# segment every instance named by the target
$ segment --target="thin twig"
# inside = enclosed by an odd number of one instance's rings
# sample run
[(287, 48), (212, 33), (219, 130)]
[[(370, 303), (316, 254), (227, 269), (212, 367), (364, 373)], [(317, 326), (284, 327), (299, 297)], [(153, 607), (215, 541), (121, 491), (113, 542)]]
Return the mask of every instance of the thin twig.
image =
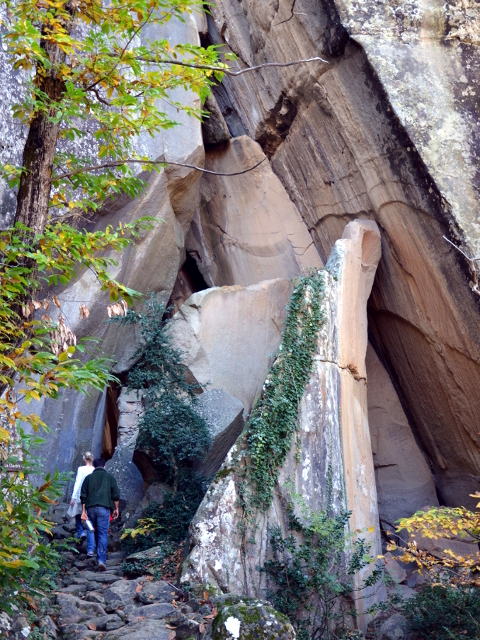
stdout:
[(468, 260), (470, 272), (472, 276), (472, 284), (471, 289), (476, 295), (480, 296), (479, 281), (478, 282), (477, 270), (475, 265), (475, 261), (480, 260), (480, 257), (469, 257), (461, 248), (456, 245), (445, 236), (442, 237), (457, 250)]
[(329, 62), (318, 56), (312, 58), (286, 62), (287, 63), (273, 62), (265, 63), (251, 67), (247, 67), (237, 71), (233, 71), (227, 68), (210, 65), (195, 64), (183, 61), (148, 58), (138, 57), (134, 57), (138, 61), (159, 65), (164, 64), (182, 66), (191, 68), (218, 71), (226, 75), (236, 77), (248, 72), (255, 71), (265, 68), (272, 67), (288, 67), (301, 64), (319, 61), (329, 65)]
[(254, 165), (241, 171), (230, 173), (217, 172), (205, 169), (192, 164), (174, 162), (162, 160), (152, 161), (154, 160), (143, 160), (127, 159), (122, 161), (105, 163), (98, 165), (91, 165), (71, 172), (58, 175), (52, 178), (52, 182), (72, 177), (72, 176), (87, 172), (108, 168), (113, 168), (122, 166), (126, 164), (133, 164), (170, 165), (184, 167), (196, 170), (207, 174), (227, 177), (241, 175), (251, 171), (256, 168), (266, 160), (266, 156)]

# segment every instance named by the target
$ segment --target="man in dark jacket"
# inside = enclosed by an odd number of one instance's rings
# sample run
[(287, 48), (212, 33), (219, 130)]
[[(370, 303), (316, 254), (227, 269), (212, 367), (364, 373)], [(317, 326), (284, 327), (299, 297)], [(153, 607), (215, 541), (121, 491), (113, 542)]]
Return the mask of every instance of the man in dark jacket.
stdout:
[(87, 476), (83, 482), (80, 497), (82, 505), (82, 513), (81, 518), (84, 522), (89, 518), (95, 529), (95, 540), (96, 544), (98, 569), (102, 571), (106, 571), (106, 556), (108, 540), (108, 534), (110, 519), (110, 515), (112, 511), (112, 519), (116, 519), (119, 514), (119, 500), (120, 496), (118, 486), (114, 477), (105, 471), (105, 460), (100, 458), (93, 461), (94, 472)]

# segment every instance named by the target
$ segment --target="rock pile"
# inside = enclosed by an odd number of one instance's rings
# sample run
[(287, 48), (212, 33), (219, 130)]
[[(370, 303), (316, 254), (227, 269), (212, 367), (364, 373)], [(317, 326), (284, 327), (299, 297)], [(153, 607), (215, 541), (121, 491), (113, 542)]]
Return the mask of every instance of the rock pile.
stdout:
[(147, 638), (166, 640), (209, 637), (207, 633), (216, 614), (215, 604), (211, 601), (201, 602), (167, 582), (156, 580), (151, 576), (144, 576), (132, 579), (122, 578), (122, 563), (124, 556), (121, 550), (108, 554), (106, 572), (100, 573), (94, 570), (95, 562), (83, 553), (76, 554), (69, 552), (64, 555), (64, 567), (58, 579), (53, 603), (46, 616), (37, 621), (38, 628), (46, 633), (47, 638), (73, 640), (92, 638), (103, 638), (107, 640), (143, 640)]

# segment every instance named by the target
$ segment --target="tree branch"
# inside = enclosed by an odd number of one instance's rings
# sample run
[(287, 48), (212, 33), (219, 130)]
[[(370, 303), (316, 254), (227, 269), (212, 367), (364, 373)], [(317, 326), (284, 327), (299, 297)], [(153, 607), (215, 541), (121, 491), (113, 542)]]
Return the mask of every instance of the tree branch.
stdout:
[(184, 167), (196, 170), (207, 174), (227, 177), (241, 175), (250, 172), (256, 168), (266, 160), (266, 156), (264, 158), (251, 167), (238, 172), (226, 173), (211, 171), (198, 166), (185, 163), (181, 163), (162, 160), (152, 161), (154, 160), (139, 160), (129, 159), (122, 161), (105, 163), (98, 165), (92, 165), (67, 173), (61, 174), (52, 178), (52, 183), (62, 179), (70, 178), (75, 175), (106, 168), (114, 168), (122, 166), (126, 164), (133, 164), (170, 165)]
[(135, 59), (139, 61), (146, 62), (150, 64), (162, 64), (175, 65), (198, 69), (217, 71), (224, 73), (226, 75), (236, 77), (248, 72), (255, 71), (265, 68), (272, 67), (288, 67), (301, 64), (319, 61), (329, 65), (329, 62), (318, 56), (312, 58), (293, 61), (284, 63), (276, 62), (271, 62), (265, 63), (251, 67), (244, 68), (237, 71), (233, 71), (228, 68), (214, 66), (208, 65), (196, 64), (183, 61), (157, 59), (151, 58), (136, 57)]

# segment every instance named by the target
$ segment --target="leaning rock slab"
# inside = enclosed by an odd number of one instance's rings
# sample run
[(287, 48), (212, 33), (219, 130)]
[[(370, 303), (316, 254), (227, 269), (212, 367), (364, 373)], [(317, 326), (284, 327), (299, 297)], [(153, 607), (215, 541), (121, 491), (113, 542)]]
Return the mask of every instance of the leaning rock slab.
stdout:
[(133, 457), (135, 441), (129, 445), (116, 447), (113, 457), (106, 462), (106, 470), (112, 474), (116, 478), (120, 493), (121, 499), (129, 503), (137, 504), (143, 499), (143, 478), (141, 473), (133, 461)]
[[(211, 485), (191, 524), (190, 533), (193, 548), (183, 566), (182, 580), (214, 585), (221, 591), (242, 595), (266, 592), (265, 577), (257, 569), (264, 564), (269, 552), (268, 525), (279, 525), (284, 531), (287, 518), (285, 508), (292, 490), (301, 495), (309, 508), (318, 512), (324, 508), (330, 476), (335, 506), (346, 505), (352, 512), (351, 529), (372, 530), (363, 534), (370, 544), (373, 557), (381, 552), (374, 471), (367, 415), (365, 354), (367, 346), (366, 306), (381, 253), (379, 229), (375, 223), (368, 221), (354, 221), (347, 226), (342, 240), (337, 241), (326, 268), (321, 274), (325, 285), (322, 304), (325, 321), (319, 332), (313, 370), (300, 405), (297, 437), (282, 467), (273, 502), (267, 514), (258, 514), (252, 542), (243, 553), (239, 530), (242, 523), (238, 505), (237, 467), (242, 464), (237, 455), (243, 446), (242, 436), (229, 453), (226, 461)], [(382, 597), (383, 591), (365, 590), (356, 602), (361, 626), (366, 627), (365, 609)]]

